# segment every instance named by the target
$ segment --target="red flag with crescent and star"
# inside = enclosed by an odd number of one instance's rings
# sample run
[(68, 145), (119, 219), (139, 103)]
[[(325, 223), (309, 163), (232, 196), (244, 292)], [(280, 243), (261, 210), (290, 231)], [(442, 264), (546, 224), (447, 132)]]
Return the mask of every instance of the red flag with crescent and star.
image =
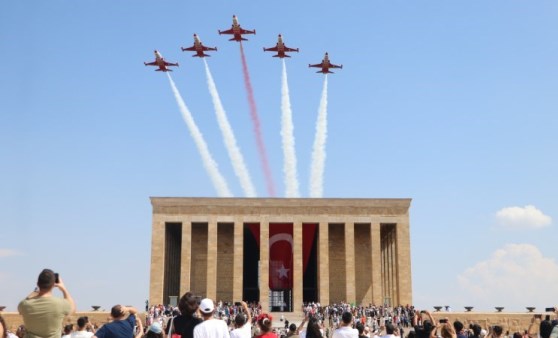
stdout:
[(291, 289), (293, 284), (293, 224), (269, 224), (269, 288), (273, 290), (282, 289)]

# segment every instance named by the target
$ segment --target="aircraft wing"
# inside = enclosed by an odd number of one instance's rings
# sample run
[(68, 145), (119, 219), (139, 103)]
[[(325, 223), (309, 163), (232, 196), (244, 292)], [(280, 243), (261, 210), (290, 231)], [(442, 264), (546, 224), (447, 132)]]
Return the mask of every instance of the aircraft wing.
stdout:
[(158, 65), (156, 61), (152, 62), (147, 62), (149, 63), (144, 62), (145, 65), (148, 66), (154, 66)]
[(342, 65), (338, 65), (332, 64), (330, 62), (330, 68), (342, 68)]
[(163, 61), (165, 66), (178, 66), (178, 63), (172, 63), (165, 61)]
[(233, 29), (228, 29), (230, 30), (219, 31), (219, 34), (234, 34), (234, 33)]
[(285, 46), (284, 49), (285, 52), (297, 52), (300, 50), (297, 48), (290, 48)]
[(256, 34), (255, 30), (247, 30), (240, 28), (239, 30), (240, 34)]
[(271, 51), (276, 52), (278, 51), (278, 47), (276, 46), (277, 47), (265, 48), (264, 47), (264, 51)]
[(182, 47), (182, 51), (196, 51), (195, 46), (191, 46), (193, 47), (183, 48)]
[(203, 46), (202, 44), (202, 50), (205, 51), (217, 51), (217, 48), (215, 47), (211, 47)]
[(324, 63), (319, 63), (321, 64), (309, 64), (309, 67), (316, 67), (321, 68), (323, 64)]

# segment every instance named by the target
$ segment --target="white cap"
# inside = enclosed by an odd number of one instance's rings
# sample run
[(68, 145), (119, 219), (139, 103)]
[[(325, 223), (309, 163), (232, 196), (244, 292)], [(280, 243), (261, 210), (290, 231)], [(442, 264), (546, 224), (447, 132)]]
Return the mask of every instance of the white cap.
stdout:
[(205, 313), (206, 314), (213, 312), (214, 308), (214, 303), (211, 299), (207, 298), (206, 298), (202, 300), (199, 307), (201, 312)]

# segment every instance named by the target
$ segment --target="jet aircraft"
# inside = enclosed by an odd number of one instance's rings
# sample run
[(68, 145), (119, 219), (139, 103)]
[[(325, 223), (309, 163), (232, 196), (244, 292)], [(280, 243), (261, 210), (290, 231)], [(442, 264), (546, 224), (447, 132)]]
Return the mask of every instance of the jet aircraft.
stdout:
[(208, 51), (217, 51), (217, 47), (210, 47), (204, 46), (197, 35), (198, 34), (193, 34), (194, 40), (194, 45), (191, 47), (186, 48), (182, 47), (181, 48), (182, 51), (192, 51), (197, 52), (191, 56), (195, 57), (202, 57), (211, 56), (203, 52)]
[(231, 27), (231, 29), (223, 31), (219, 30), (219, 34), (230, 34), (234, 36), (228, 41), (235, 41), (239, 42), (243, 40), (246, 41), (247, 39), (242, 37), (243, 34), (256, 34), (256, 30), (246, 30), (240, 27), (236, 15), (233, 15), (233, 23)]
[(173, 71), (170, 69), (166, 67), (173, 66), (179, 66), (179, 64), (177, 63), (173, 63), (167, 62), (157, 50), (154, 51), (155, 57), (155, 61), (153, 62), (148, 62), (150, 63), (144, 62), (145, 67), (146, 66), (155, 66), (160, 67), (154, 71), (160, 71), (164, 72)]
[(282, 36), (280, 33), (278, 36), (278, 41), (275, 47), (267, 48), (263, 48), (264, 52), (267, 51), (277, 52), (277, 54), (272, 56), (275, 57), (283, 58), (286, 57), (290, 57), (290, 55), (287, 55), (286, 52), (299, 52), (299, 48), (290, 48), (286, 46), (283, 42)]
[(328, 70), (331, 68), (340, 68), (344, 67), (341, 65), (337, 65), (333, 64), (329, 61), (329, 57), (327, 52), (326, 51), (324, 58), (321, 63), (317, 64), (309, 64), (309, 67), (315, 67), (320, 68), (322, 69), (316, 72), (325, 74), (330, 73), (334, 73)]

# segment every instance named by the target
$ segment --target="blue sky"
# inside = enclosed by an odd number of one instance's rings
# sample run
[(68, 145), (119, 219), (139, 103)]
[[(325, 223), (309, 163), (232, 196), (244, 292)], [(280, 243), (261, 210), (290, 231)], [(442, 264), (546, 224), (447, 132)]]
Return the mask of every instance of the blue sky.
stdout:
[(238, 15), (242, 27), (258, 31), (244, 45), (263, 133), (277, 191), (284, 196), (280, 131), (281, 63), (261, 48), (273, 46), (280, 32), (288, 46), (301, 48), (287, 63), (301, 193), (308, 197), (310, 159), (323, 76), (306, 65), (319, 62), (327, 50), (333, 62), (345, 65), (328, 78), (328, 133), (324, 185), (324, 197), (412, 198), (411, 227), (414, 303), (418, 306), (451, 305), (455, 310), (470, 305), (489, 311), (496, 305), (523, 312), (525, 306), (551, 307), (548, 291), (558, 283), (558, 266), (555, 249), (557, 205), (558, 5), (555, 1), (438, 1), (175, 1), (9, 1), (0, 3), (0, 159), (0, 302), (14, 312), (18, 301), (34, 287), (37, 273), (45, 266), (60, 271), (80, 310), (123, 303), (141, 306), (147, 297), (150, 257), (151, 215), (150, 196), (217, 196), (175, 101), (166, 76), (142, 64), (152, 60), (156, 48), (170, 61), (181, 63), (172, 75), (235, 196), (243, 196), (218, 130), (201, 60), (179, 50), (192, 44), (192, 33), (197, 33), (206, 45), (219, 47), (208, 61), (220, 96), (260, 197), (267, 195), (249, 115), (238, 46), (216, 32), (230, 27), (232, 14)]

